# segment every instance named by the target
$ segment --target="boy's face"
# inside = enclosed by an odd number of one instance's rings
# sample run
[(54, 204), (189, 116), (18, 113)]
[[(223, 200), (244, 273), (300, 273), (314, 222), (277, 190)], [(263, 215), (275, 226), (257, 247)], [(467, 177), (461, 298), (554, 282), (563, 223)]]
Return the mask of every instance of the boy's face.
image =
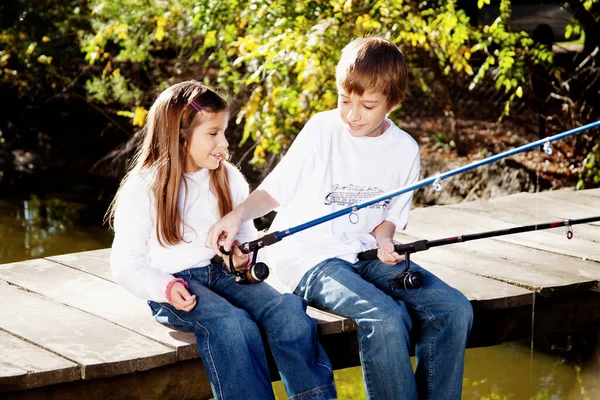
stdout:
[(383, 123), (387, 113), (396, 107), (388, 106), (386, 97), (381, 92), (365, 91), (362, 96), (355, 93), (349, 94), (338, 88), (338, 106), (341, 117), (351, 135), (355, 137), (373, 137), (380, 136), (388, 127)]

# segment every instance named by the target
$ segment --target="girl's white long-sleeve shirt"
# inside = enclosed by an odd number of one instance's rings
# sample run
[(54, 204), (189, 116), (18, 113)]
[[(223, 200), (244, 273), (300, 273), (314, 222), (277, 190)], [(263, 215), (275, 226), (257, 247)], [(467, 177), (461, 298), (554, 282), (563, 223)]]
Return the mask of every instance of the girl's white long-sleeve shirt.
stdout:
[[(156, 235), (156, 206), (155, 199), (150, 187), (152, 170), (148, 169), (136, 175), (132, 175), (123, 186), (119, 195), (114, 217), (114, 228), (115, 234), (111, 252), (110, 263), (114, 280), (140, 298), (161, 302), (167, 302), (165, 291), (168, 283), (174, 279), (173, 274), (187, 269), (208, 266), (215, 253), (204, 245), (209, 228), (220, 218), (216, 196), (209, 190), (209, 172), (205, 169), (184, 175), (180, 188), (178, 203), (183, 222), (182, 228), (184, 241), (174, 245), (161, 246)], [(231, 164), (225, 163), (234, 207), (241, 203), (249, 194), (248, 184), (241, 173)], [(241, 227), (237, 237), (241, 243), (256, 239), (256, 231), (251, 220)]]

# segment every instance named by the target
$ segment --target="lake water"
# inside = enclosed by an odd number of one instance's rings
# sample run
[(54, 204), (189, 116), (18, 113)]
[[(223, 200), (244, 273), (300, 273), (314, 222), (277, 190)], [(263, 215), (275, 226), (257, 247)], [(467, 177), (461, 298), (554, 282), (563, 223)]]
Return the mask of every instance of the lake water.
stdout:
[[(600, 399), (600, 370), (597, 355), (569, 353), (568, 359), (555, 354), (548, 354), (530, 350), (531, 343), (526, 340), (484, 348), (468, 349), (466, 354), (463, 399), (496, 400), (519, 400)], [(55, 197), (40, 198), (33, 196), (25, 200), (0, 200), (0, 263), (5, 263), (68, 253), (92, 250), (111, 247), (112, 233), (101, 224), (105, 206), (91, 210), (88, 202), (71, 201)], [(356, 400), (365, 399), (362, 377), (360, 367), (334, 371), (340, 400)], [(285, 392), (280, 381), (273, 384), (278, 399), (285, 399)], [(581, 358), (591, 360), (582, 363)]]

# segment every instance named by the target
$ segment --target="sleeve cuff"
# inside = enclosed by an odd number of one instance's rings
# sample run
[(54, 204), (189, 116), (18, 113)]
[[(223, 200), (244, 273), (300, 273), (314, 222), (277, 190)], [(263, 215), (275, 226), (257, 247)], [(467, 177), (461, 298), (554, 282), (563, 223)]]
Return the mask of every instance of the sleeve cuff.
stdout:
[(171, 305), (171, 299), (170, 294), (172, 286), (177, 282), (181, 283), (185, 286), (186, 290), (188, 287), (188, 283), (184, 280), (181, 278), (175, 278), (168, 283), (165, 290), (165, 296), (169, 304), (170, 303)]

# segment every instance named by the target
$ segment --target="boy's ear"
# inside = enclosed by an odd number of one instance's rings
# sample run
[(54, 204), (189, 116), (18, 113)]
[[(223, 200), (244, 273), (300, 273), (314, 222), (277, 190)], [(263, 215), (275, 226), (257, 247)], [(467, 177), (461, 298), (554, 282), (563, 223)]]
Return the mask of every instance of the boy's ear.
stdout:
[(389, 113), (393, 111), (399, 107), (400, 103), (395, 103), (397, 104), (390, 105), (388, 108), (387, 114), (388, 113)]

